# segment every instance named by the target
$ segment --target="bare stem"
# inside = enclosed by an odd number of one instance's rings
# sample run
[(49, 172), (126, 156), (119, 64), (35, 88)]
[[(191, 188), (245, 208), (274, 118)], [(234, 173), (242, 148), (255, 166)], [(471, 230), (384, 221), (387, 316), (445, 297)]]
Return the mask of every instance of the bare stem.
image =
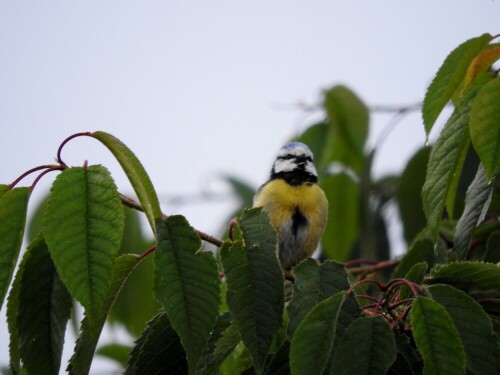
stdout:
[(9, 189), (13, 189), (20, 181), (32, 173), (45, 169), (51, 169), (61, 167), (58, 165), (40, 165), (42, 166), (35, 167), (25, 172), (17, 178), (9, 185)]
[(60, 145), (57, 152), (57, 160), (60, 164), (65, 166), (67, 164), (62, 160), (61, 156), (62, 150), (67, 143), (71, 140), (75, 138), (83, 136), (87, 136), (92, 137), (92, 133), (90, 132), (79, 132), (81, 133), (76, 133), (66, 138)]

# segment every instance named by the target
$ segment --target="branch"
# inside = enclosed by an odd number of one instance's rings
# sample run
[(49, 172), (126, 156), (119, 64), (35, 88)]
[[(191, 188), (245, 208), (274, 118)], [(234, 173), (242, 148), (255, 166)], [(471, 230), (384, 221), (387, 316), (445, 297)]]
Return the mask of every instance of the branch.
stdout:
[(364, 266), (360, 267), (354, 267), (347, 270), (353, 275), (360, 275), (358, 274), (364, 275), (373, 273), (389, 268), (397, 266), (400, 260), (398, 259), (390, 259), (390, 260), (378, 262), (377, 264)]
[[(134, 209), (138, 211), (144, 212), (143, 207), (139, 203), (128, 197), (120, 193), (120, 198), (123, 204), (128, 207)], [(196, 229), (195, 231), (201, 239), (218, 247), (222, 247), (223, 241)], [(161, 219), (165, 220), (168, 216), (162, 213)]]

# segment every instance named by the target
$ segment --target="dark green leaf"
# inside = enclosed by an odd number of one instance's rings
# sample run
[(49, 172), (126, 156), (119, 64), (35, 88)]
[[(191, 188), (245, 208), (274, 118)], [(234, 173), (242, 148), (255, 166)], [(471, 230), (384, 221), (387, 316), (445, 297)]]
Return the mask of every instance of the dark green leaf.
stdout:
[(239, 225), (244, 241), (237, 241), (233, 243), (225, 242), (221, 250), (221, 259), (227, 281), (227, 302), (246, 347), (252, 356), (257, 373), (262, 373), (266, 356), (273, 340), (282, 327), (284, 292), (283, 285), (284, 281), (277, 255), (278, 244), (276, 234), (270, 223), (266, 213), (259, 208), (245, 211), (239, 220)]
[(131, 346), (114, 343), (108, 344), (100, 347), (95, 353), (99, 355), (115, 361), (124, 367), (127, 363), (129, 355), (132, 350)]
[(384, 374), (395, 360), (397, 355), (395, 341), (393, 334), (387, 322), (380, 316), (374, 316), (372, 317), (363, 317), (358, 319), (351, 324), (345, 333), (335, 354), (332, 366), (331, 374)]
[(323, 251), (328, 258), (342, 262), (348, 260), (353, 246), (358, 237), (359, 229), (359, 213), (360, 189), (357, 183), (347, 173), (339, 173), (339, 174), (324, 176), (320, 184), (326, 195), (330, 205), (327, 224), (321, 242)]
[(72, 306), (71, 297), (59, 278), (45, 243), (42, 238), (36, 245), (30, 249), (29, 256), (23, 266), (21, 282), (19, 293), (19, 302), (17, 322), (19, 338), (19, 346), (23, 365), (29, 373), (58, 374), (60, 366), (66, 326), (69, 319)]
[(490, 180), (500, 165), (500, 76), (489, 82), (481, 88), (472, 105), (470, 116), (470, 132), (473, 145), (481, 160), (484, 166), (487, 179)]
[(428, 290), (435, 301), (444, 306), (451, 317), (458, 331), (465, 349), (466, 361), (467, 367), (472, 373), (484, 375), (490, 374), (492, 375), (500, 373), (500, 346), (494, 334), (491, 321), (488, 316), (479, 304), (472, 298), (463, 292), (448, 285), (436, 285), (428, 287)]
[(496, 263), (500, 262), (500, 232), (496, 231), (491, 234), (488, 239), (486, 245), (486, 253), (484, 259), (484, 261), (494, 263)]
[(26, 220), (27, 207), (30, 194), (30, 189), (25, 187), (11, 189), (6, 185), (0, 185), (0, 280), (0, 310), (6, 294), (16, 265), (23, 237)]
[(124, 224), (123, 208), (117, 189), (108, 171), (103, 166), (91, 166), (87, 168), (78, 167), (67, 169), (58, 176), (52, 187), (44, 222), (44, 235), (59, 276), (73, 297), (79, 301), (85, 309), (91, 328), (98, 318), (112, 280), (114, 263), (120, 247)]
[(432, 241), (429, 237), (428, 230), (424, 229), (415, 239), (411, 245), (407, 253), (403, 257), (394, 273), (394, 278), (404, 278), (411, 269), (417, 264), (423, 262), (427, 263), (428, 267), (431, 268), (437, 263), (442, 263), (446, 261), (446, 257), (438, 246), (438, 252), (437, 256), (434, 249), (435, 247)]
[(363, 170), (364, 156), (364, 148), (368, 134), (369, 111), (363, 102), (350, 90), (344, 86), (335, 86), (325, 93), (324, 105), (327, 113), (333, 141), (332, 150), (332, 160), (340, 162), (341, 164), (354, 170), (359, 174)]
[(25, 268), (30, 256), (32, 249), (39, 247), (45, 247), (46, 245), (41, 235), (37, 235), (24, 254), (24, 255), (16, 273), (8, 298), (7, 309), (7, 321), (10, 338), (9, 350), (10, 360), (10, 367), (14, 373), (20, 373), (20, 358), (18, 321), (17, 321), (19, 313), (19, 297), (21, 286), (21, 282), (23, 278)]
[(153, 231), (155, 231), (155, 220), (161, 217), (161, 211), (159, 201), (150, 179), (144, 168), (136, 156), (125, 144), (115, 137), (110, 134), (100, 131), (92, 132), (92, 136), (102, 142), (113, 154), (122, 167), (128, 178), (142, 206)]
[(477, 262), (453, 262), (448, 264), (437, 265), (432, 269), (429, 277), (425, 280), (427, 284), (437, 284), (441, 283), (451, 285), (463, 290), (478, 289), (485, 291), (490, 290), (500, 290), (500, 264), (496, 264)]
[(397, 352), (397, 356), (395, 361), (391, 367), (388, 372), (389, 375), (398, 375), (402, 374), (413, 375), (417, 375), (421, 374), (422, 370), (422, 366), (421, 359), (417, 351), (412, 344), (409, 337), (405, 334), (398, 333), (397, 331), (394, 331), (394, 335), (396, 343)]
[(397, 192), (397, 196), (399, 211), (403, 225), (406, 242), (410, 244), (419, 232), (426, 227), (426, 218), (422, 207), (421, 192), (425, 179), (430, 152), (430, 147), (423, 147), (416, 153), (412, 157), (407, 164), (401, 176)]
[(101, 331), (105, 323), (114, 301), (121, 288), (134, 268), (140, 260), (137, 255), (127, 254), (123, 254), (117, 258), (115, 263), (111, 285), (107, 292), (107, 295), (101, 310), (98, 316), (95, 324), (96, 328), (91, 329), (89, 325), (88, 317), (84, 318), (81, 325), (80, 332), (75, 348), (74, 353), (70, 360), (67, 371), (71, 374), (77, 375), (82, 374), (88, 374)]
[(494, 182), (487, 183), (483, 167), (480, 165), (474, 180), (467, 191), (464, 211), (456, 226), (454, 244), (457, 260), (465, 260), (468, 254), (469, 246), (473, 234), (473, 230), (483, 221), (488, 209), (491, 200), (494, 184)]
[(150, 322), (141, 336), (137, 341), (129, 360), (125, 375), (136, 375), (143, 374), (147, 375), (154, 374), (188, 374), (188, 366), (185, 354), (178, 335), (170, 324), (167, 314), (165, 312), (161, 312)]
[[(456, 173), (460, 174), (464, 159), (461, 157), (464, 149), (468, 148), (469, 144), (468, 120), (471, 102), (477, 91), (472, 91), (455, 110), (443, 129), (431, 151), (425, 182), (422, 189), (422, 199), (423, 205), (434, 242), (436, 242), (445, 202), (450, 191), (451, 183)], [(452, 194), (456, 194), (453, 190)]]
[(312, 308), (321, 301), (343, 290), (347, 290), (350, 286), (344, 265), (333, 261), (327, 260), (320, 266), (316, 260), (309, 258), (297, 265), (292, 271), (295, 279), (293, 286), (293, 299), (288, 305), (287, 310), (289, 318), (288, 331), (288, 336), (291, 338), (298, 325)]
[(337, 320), (345, 297), (345, 292), (340, 292), (332, 296), (327, 298), (322, 301), (313, 307), (298, 326), (292, 339), (290, 350), (290, 368), (292, 374), (321, 374), (326, 366), (334, 343), (335, 337)]
[(464, 349), (460, 337), (451, 317), (445, 309), (441, 305), (429, 298), (420, 296), (415, 299), (411, 312), (411, 320), (413, 331), (414, 339), (424, 361), (424, 375), (437, 374), (465, 374), (465, 358)]
[(212, 332), (208, 343), (200, 360), (196, 374), (199, 375), (217, 374), (217, 369), (229, 353), (232, 350), (242, 341), (237, 330), (234, 325), (231, 325), (231, 316), (228, 312), (218, 316), (216, 323)]
[(278, 351), (272, 354), (268, 358), (266, 368), (264, 372), (265, 375), (290, 375), (290, 342), (286, 341), (279, 349)]
[(164, 306), (166, 312), (169, 316), (170, 323), (179, 336), (187, 356), (190, 373), (194, 373), (216, 320), (220, 303), (220, 285), (217, 264), (212, 253), (200, 251), (201, 241), (197, 234), (184, 217), (180, 216), (171, 216), (164, 220), (157, 220), (157, 228), (158, 244), (155, 253), (155, 268), (154, 289), (157, 300)]
[[(421, 262), (414, 265), (408, 272), (404, 278), (416, 284), (420, 285), (423, 281), (428, 269), (428, 264), (425, 262)], [(409, 287), (405, 285), (403, 285), (400, 290), (400, 300), (411, 297), (412, 293)]]
[(457, 89), (464, 78), (470, 64), (479, 52), (488, 44), (491, 39), (491, 35), (487, 34), (482, 35), (468, 40), (460, 45), (448, 55), (434, 78), (427, 91), (425, 97), (422, 110), (426, 133), (429, 134), (437, 118), (446, 104), (448, 103), (454, 93)]

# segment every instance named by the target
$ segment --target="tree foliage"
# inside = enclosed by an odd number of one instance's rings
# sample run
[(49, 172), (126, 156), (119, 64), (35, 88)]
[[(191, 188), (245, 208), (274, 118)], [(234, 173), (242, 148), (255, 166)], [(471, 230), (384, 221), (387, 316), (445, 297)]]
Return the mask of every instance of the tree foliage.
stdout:
[[(451, 101), (454, 109), (433, 146), (418, 150), (401, 174), (374, 180), (371, 171), (378, 145), (370, 149), (367, 145), (370, 109), (346, 86), (335, 86), (324, 92), (323, 118), (294, 139), (307, 143), (315, 154), (320, 183), (330, 203), (329, 221), (321, 243), (320, 260), (306, 259), (284, 277), (277, 255), (278, 238), (266, 214), (257, 208), (249, 209), (252, 188), (230, 175), (226, 178), (242, 201), (228, 239), (221, 240), (194, 229), (183, 216), (162, 213), (154, 187), (136, 155), (117, 138), (102, 131), (73, 134), (64, 141), (57, 152), (57, 163), (32, 168), (9, 185), (0, 185), (0, 308), (6, 306), (10, 341), (9, 371), (15, 374), (56, 374), (60, 372), (65, 333), (75, 301), (85, 309), (73, 355), (65, 369), (72, 374), (88, 374), (96, 354), (117, 360), (126, 374), (179, 373), (200, 374), (366, 374), (371, 373), (410, 374), (500, 374), (500, 197), (497, 176), (500, 165), (500, 78), (494, 64), (500, 59), (500, 47), (488, 33), (462, 43), (447, 56), (424, 97), (422, 111), (425, 130), (428, 135), (444, 107)], [(60, 156), (70, 140), (83, 136), (97, 140), (112, 152), (129, 179), (138, 201), (120, 194), (108, 170), (100, 165), (67, 166)], [(53, 183), (48, 201), (38, 211), (33, 228), (38, 228), (18, 265), (29, 198), (39, 179), (52, 170), (61, 172)], [(387, 207), (398, 207), (408, 249), (401, 258), (391, 258)], [(105, 324), (124, 326), (137, 340), (129, 345), (100, 344), (99, 337)], [(143, 213), (151, 227), (152, 243), (143, 237), (137, 215)], [(18, 187), (25, 176), (38, 173), (32, 187)], [(127, 305), (140, 309), (142, 313), (126, 314)], [(215, 245), (218, 251), (207, 251), (203, 243)]]

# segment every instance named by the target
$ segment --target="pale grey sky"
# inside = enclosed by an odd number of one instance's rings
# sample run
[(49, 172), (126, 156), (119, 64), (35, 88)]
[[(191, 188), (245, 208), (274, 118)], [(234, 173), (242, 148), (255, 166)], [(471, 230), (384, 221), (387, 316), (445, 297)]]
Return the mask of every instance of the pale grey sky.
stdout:
[[(160, 195), (196, 194), (208, 184), (219, 190), (224, 188), (212, 180), (214, 173), (234, 174), (257, 186), (266, 179), (276, 152), (285, 141), (310, 124), (294, 106), (297, 102), (318, 103), (323, 89), (340, 82), (351, 88), (369, 105), (415, 103), (422, 99), (427, 86), (446, 55), (461, 42), (485, 32), (500, 34), (500, 2), (495, 0), (389, 1), (123, 1), (4, 1), (0, 6), (0, 183), (9, 183), (25, 170), (38, 165), (52, 162), (58, 145), (64, 138), (75, 132), (101, 130), (111, 133), (124, 141), (142, 161)], [(419, 113), (406, 117), (385, 142), (375, 166), (377, 175), (400, 170), (410, 155), (426, 141)], [(132, 191), (119, 167), (96, 141), (80, 139), (68, 144), (64, 155), (69, 164), (81, 165), (85, 159), (108, 166), (120, 189), (126, 193)], [(231, 207), (231, 202), (174, 207), (198, 229), (214, 232)], [(8, 361), (4, 307), (0, 316), (0, 366)], [(378, 115), (372, 119), (372, 141), (387, 123), (388, 116)], [(40, 185), (34, 201), (49, 187), (54, 175), (48, 175)], [(66, 348), (72, 350), (71, 340)]]

